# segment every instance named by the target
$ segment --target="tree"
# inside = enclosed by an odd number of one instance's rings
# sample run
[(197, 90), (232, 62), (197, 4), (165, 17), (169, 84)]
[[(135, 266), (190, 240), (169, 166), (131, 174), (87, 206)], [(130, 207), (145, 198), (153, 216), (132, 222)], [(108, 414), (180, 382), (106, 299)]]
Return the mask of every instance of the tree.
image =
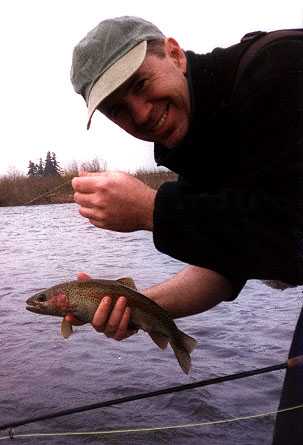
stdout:
[(43, 176), (44, 174), (44, 168), (42, 160), (42, 158), (40, 158), (39, 163), (37, 168), (37, 172), (38, 176)]
[(35, 162), (29, 161), (28, 170), (28, 176), (61, 176), (62, 170), (56, 158), (56, 154), (53, 152), (48, 151), (46, 155), (46, 158), (44, 164), (41, 157), (38, 164), (33, 163)]
[(60, 176), (60, 170), (61, 170), (58, 163), (56, 159), (56, 156), (54, 152), (52, 153), (49, 151), (48, 150), (46, 157), (44, 167), (44, 176)]
[(29, 161), (28, 170), (27, 175), (30, 176), (37, 176), (38, 172), (38, 168), (37, 164), (33, 163), (35, 162)]
[(52, 176), (53, 174), (53, 167), (52, 162), (51, 155), (50, 151), (48, 151), (46, 157), (44, 165), (44, 170), (43, 175), (46, 176)]
[(51, 155), (52, 160), (53, 168), (56, 175), (59, 176), (61, 175), (62, 171), (61, 167), (60, 167), (58, 162), (56, 158), (56, 155), (53, 151), (52, 153), (52, 157)]

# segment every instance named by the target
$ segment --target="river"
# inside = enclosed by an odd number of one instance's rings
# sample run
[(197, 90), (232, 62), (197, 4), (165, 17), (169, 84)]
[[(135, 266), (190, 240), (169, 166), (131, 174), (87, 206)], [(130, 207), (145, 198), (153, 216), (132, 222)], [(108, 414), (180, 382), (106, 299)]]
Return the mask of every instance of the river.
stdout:
[[(182, 373), (171, 350), (160, 351), (145, 333), (141, 332), (125, 341), (117, 342), (97, 333), (88, 325), (80, 327), (67, 341), (60, 336), (60, 319), (33, 314), (25, 310), (25, 299), (39, 290), (63, 281), (75, 279), (77, 271), (85, 271), (93, 277), (114, 279), (124, 276), (132, 276), (140, 290), (175, 275), (185, 265), (155, 251), (150, 233), (120, 234), (95, 228), (79, 215), (77, 205), (71, 204), (38, 206), (0, 208), (1, 227), (0, 242), (1, 285), (0, 294), (0, 424), (64, 409), (223, 375), (272, 365), (286, 360), (291, 339), (302, 302), (302, 288), (275, 290), (256, 280), (250, 280), (235, 301), (223, 303), (209, 312), (177, 320), (177, 326), (198, 340), (199, 345), (192, 354), (193, 369), (189, 377)], [(101, 435), (30, 437), (17, 439), (19, 444), (139, 444), (271, 445), (275, 415), (224, 423), (184, 427), (184, 425), (210, 422), (270, 412), (277, 410), (284, 374), (283, 370), (232, 382), (86, 412), (16, 428), (15, 434), (105, 431), (158, 427), (156, 431), (124, 432)], [(8, 433), (2, 430), (0, 438)], [(169, 426), (180, 428), (164, 429)]]

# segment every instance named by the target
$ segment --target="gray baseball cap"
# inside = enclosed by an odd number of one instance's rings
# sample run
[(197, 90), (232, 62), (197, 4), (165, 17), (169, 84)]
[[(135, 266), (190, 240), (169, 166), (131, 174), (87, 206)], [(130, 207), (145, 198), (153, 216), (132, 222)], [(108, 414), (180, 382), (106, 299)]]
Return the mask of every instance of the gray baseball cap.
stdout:
[(165, 39), (164, 34), (153, 24), (141, 18), (129, 16), (124, 16), (102, 21), (81, 40), (78, 45), (74, 48), (71, 71), (71, 81), (76, 92), (82, 95), (86, 102), (88, 109), (88, 118), (87, 129), (89, 129), (92, 117), (95, 111), (102, 101), (133, 75), (143, 62), (146, 54), (147, 46), (147, 41), (159, 39)]

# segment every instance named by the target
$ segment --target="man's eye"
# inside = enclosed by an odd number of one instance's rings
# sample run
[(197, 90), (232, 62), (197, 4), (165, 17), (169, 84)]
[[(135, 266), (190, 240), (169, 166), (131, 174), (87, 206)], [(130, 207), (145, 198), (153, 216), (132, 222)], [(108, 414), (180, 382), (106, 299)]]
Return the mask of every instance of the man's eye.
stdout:
[(110, 118), (117, 118), (121, 110), (120, 111), (120, 107), (112, 107), (108, 109), (106, 113)]
[(140, 80), (135, 84), (134, 89), (135, 92), (139, 92), (145, 87), (146, 83), (146, 79), (142, 79)]

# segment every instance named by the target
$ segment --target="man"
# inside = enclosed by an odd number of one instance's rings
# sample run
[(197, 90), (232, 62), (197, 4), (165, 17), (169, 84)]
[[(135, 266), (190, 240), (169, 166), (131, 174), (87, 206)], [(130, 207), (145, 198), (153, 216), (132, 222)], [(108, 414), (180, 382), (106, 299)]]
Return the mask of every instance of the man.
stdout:
[[(278, 39), (262, 48), (248, 65), (239, 79), (237, 75), (241, 58), (259, 35), (246, 39), (231, 47), (203, 55), (183, 51), (175, 39), (165, 37), (157, 27), (141, 18), (122, 17), (102, 22), (85, 37), (74, 50), (71, 77), (75, 90), (85, 98), (88, 108), (88, 129), (94, 112), (98, 110), (127, 132), (140, 139), (155, 142), (155, 160), (179, 174), (178, 182), (164, 184), (156, 192), (127, 173), (107, 172), (73, 178), (74, 199), (79, 205), (81, 214), (97, 227), (118, 231), (153, 230), (155, 246), (161, 251), (190, 264), (170, 280), (148, 289), (144, 293), (170, 312), (173, 317), (180, 317), (204, 311), (223, 301), (235, 298), (247, 280), (252, 278), (284, 281), (295, 286), (303, 282), (303, 274), (300, 244), (303, 237), (299, 195), (301, 191), (303, 130), (303, 36)], [(129, 335), (128, 325), (130, 314), (126, 299), (121, 297), (112, 311), (109, 297), (103, 300), (93, 322), (94, 328), (120, 341)]]

